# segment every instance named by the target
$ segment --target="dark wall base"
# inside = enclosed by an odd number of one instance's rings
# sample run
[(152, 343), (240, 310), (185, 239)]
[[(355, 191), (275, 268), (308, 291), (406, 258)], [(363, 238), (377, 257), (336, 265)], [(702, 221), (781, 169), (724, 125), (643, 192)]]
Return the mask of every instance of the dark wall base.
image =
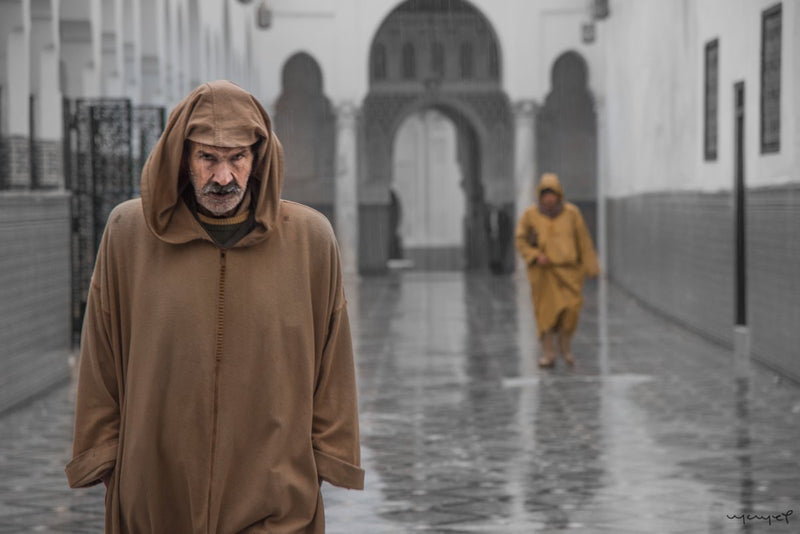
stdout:
[(359, 273), (364, 274), (382, 274), (387, 272), (387, 261), (389, 257), (390, 227), (390, 210), (388, 204), (359, 204)]
[(751, 329), (753, 354), (771, 367), (800, 381), (800, 183), (793, 186), (760, 189), (750, 191), (747, 205), (748, 319)]
[(0, 270), (3, 280), (0, 286), (0, 412), (69, 377), (68, 358), (71, 349), (70, 326), (70, 234), (69, 195), (62, 192), (0, 192)]
[[(709, 194), (693, 192), (651, 194), (608, 200), (608, 266), (613, 280), (649, 306), (691, 329), (727, 346), (732, 346), (733, 338), (735, 290), (734, 281), (734, 223), (733, 200), (730, 193)], [(797, 272), (800, 255), (800, 186), (749, 190), (746, 206), (747, 240), (747, 314), (752, 340), (752, 357), (792, 378), (800, 380), (800, 287)]]

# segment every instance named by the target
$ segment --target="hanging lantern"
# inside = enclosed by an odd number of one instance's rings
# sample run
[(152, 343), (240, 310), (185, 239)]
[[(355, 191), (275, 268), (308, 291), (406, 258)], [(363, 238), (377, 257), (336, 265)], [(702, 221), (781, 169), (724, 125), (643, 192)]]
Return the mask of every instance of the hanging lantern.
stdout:
[(585, 44), (592, 44), (595, 40), (595, 24), (592, 22), (582, 23), (581, 30), (582, 42)]
[(256, 18), (257, 22), (259, 28), (264, 29), (268, 29), (272, 26), (272, 21), (273, 13), (266, 0), (262, 0), (262, 1), (257, 10), (257, 14)]
[(610, 13), (609, 2), (608, 0), (594, 0), (593, 10), (594, 12), (593, 14), (595, 19), (600, 20), (604, 19), (608, 17)]

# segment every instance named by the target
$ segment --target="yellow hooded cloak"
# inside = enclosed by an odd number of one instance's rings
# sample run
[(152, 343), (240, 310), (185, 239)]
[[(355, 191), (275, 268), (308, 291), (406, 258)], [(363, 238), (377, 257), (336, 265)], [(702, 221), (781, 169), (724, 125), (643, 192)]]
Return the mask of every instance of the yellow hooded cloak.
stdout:
[[(563, 190), (556, 174), (549, 173), (543, 175), (537, 189), (537, 200), (545, 188), (556, 192), (563, 207), (558, 215), (551, 217), (545, 214), (536, 206), (529, 207), (520, 218), (515, 233), (516, 248), (526, 263), (539, 337), (556, 326), (567, 335), (572, 335), (577, 327), (579, 312), (582, 305), (582, 286), (585, 277), (598, 275), (598, 262), (591, 238), (579, 209), (574, 205), (564, 200)], [(541, 253), (549, 259), (548, 265), (539, 265), (535, 260)]]

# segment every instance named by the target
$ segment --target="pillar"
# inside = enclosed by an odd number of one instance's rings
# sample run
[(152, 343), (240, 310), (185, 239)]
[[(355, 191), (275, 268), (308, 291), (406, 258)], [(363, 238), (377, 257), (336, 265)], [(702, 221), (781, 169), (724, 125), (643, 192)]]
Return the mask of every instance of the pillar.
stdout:
[(534, 186), (536, 179), (534, 175), (535, 169), (535, 120), (536, 106), (534, 101), (530, 100), (516, 102), (513, 109), (515, 128), (515, 164), (514, 169), (516, 201), (515, 212), (515, 223), (534, 199)]
[(63, 127), (62, 118), (62, 96), (60, 88), (60, 51), (58, 39), (58, 25), (56, 0), (41, 0), (31, 4), (31, 28), (30, 51), (31, 85), (30, 90), (33, 97), (31, 142), (31, 183), (33, 187), (55, 189), (64, 187), (62, 144)]
[(1, 172), (5, 177), (5, 186), (12, 189), (26, 189), (30, 187), (30, 86), (29, 37), (27, 32), (21, 29), (12, 31), (7, 37), (7, 45), (6, 74), (7, 86), (5, 98), (8, 117), (6, 125), (7, 136), (2, 140), (2, 168)]
[(336, 108), (337, 122), (335, 176), (335, 227), (342, 257), (342, 266), (345, 274), (354, 274), (358, 272), (358, 220), (357, 163), (358, 159), (357, 146), (357, 108), (350, 103), (344, 103)]
[(606, 277), (608, 273), (607, 206), (606, 202), (607, 192), (607, 185), (609, 181), (609, 146), (608, 117), (607, 106), (603, 97), (596, 97), (595, 102), (595, 112), (597, 120), (598, 170), (597, 186), (596, 190), (597, 218), (596, 224), (597, 232), (597, 245), (599, 265), (602, 277)]

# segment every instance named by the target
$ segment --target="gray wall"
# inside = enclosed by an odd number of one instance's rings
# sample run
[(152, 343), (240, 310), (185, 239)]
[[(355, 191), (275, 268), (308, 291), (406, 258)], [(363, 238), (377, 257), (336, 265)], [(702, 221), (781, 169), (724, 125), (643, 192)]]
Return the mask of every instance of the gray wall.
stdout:
[(69, 194), (61, 192), (20, 192), (0, 191), (0, 270), (3, 274), (3, 282), (0, 286), (0, 412), (62, 380), (69, 376), (68, 360), (70, 349), (70, 226)]
[(608, 207), (608, 264), (611, 277), (619, 284), (652, 307), (685, 325), (725, 343), (732, 342), (734, 290), (733, 279), (733, 215), (729, 195), (706, 195), (695, 193), (660, 193), (610, 200)]
[[(731, 346), (734, 317), (734, 223), (733, 200), (730, 193), (681, 192), (648, 194), (608, 200), (608, 220), (609, 274), (613, 280), (649, 306), (688, 328), (725, 345)], [(751, 328), (753, 357), (788, 376), (800, 380), (800, 190), (800, 186), (749, 190), (747, 202), (747, 248), (748, 322)]]
[(800, 381), (800, 183), (792, 186), (768, 188), (751, 191), (748, 200), (748, 279), (749, 321), (751, 327), (753, 352), (762, 362)]

